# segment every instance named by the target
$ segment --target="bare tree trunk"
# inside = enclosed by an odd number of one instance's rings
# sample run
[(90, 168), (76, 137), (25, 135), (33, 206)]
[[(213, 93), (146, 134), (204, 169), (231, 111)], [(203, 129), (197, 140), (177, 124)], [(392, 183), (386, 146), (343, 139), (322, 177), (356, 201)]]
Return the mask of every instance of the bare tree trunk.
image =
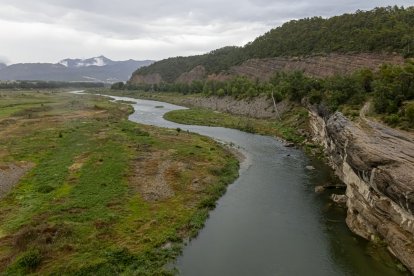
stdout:
[(274, 103), (274, 108), (277, 114), (277, 116), (280, 122), (281, 118), (277, 108), (273, 93), (273, 90), (271, 96), (272, 94), (273, 105)]

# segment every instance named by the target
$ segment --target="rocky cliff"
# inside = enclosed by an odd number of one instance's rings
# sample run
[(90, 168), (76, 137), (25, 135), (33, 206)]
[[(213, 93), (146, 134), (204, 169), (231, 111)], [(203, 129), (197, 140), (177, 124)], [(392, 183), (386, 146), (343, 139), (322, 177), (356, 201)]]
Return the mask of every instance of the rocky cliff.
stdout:
[(243, 115), (255, 118), (276, 118), (290, 109), (291, 105), (288, 101), (283, 101), (276, 104), (277, 112), (275, 111), (272, 99), (265, 96), (263, 96), (247, 99), (236, 100), (230, 96), (220, 97), (213, 96), (209, 97), (189, 97), (181, 99), (176, 103), (178, 104), (191, 107), (199, 107), (206, 108), (237, 115)]
[(162, 82), (162, 78), (160, 74), (156, 73), (152, 74), (144, 75), (135, 74), (134, 73), (129, 81), (130, 84), (158, 84)]
[(303, 57), (283, 57), (263, 59), (251, 59), (238, 66), (231, 67), (229, 71), (230, 75), (239, 75), (246, 76), (253, 79), (259, 78), (257, 79), (265, 80), (272, 76), (276, 71), (301, 71), (310, 76), (317, 77), (325, 77), (337, 74), (348, 74), (362, 68), (368, 68), (374, 70), (384, 63), (399, 64), (403, 64), (404, 60), (400, 55), (386, 54), (363, 53), (355, 54), (333, 54), (335, 53), (327, 55), (319, 55)]
[[(252, 79), (267, 80), (276, 72), (281, 71), (287, 72), (296, 71), (301, 71), (310, 76), (319, 77), (325, 77), (337, 74), (348, 74), (362, 68), (369, 68), (373, 70), (377, 69), (382, 63), (403, 64), (404, 60), (401, 55), (393, 54), (364, 53), (354, 54), (342, 54), (334, 53), (326, 55), (317, 55), (301, 57), (283, 57), (260, 59), (251, 59), (246, 61), (240, 65), (231, 67), (227, 70), (221, 72), (217, 74), (208, 74), (205, 68), (200, 65), (195, 67), (191, 70), (180, 75), (175, 81), (178, 83), (190, 83), (196, 80), (212, 80), (223, 81), (231, 79), (237, 76), (245, 76)], [(136, 73), (130, 79), (130, 84), (155, 84), (163, 81), (162, 77), (159, 73), (145, 75), (141, 75)]]
[(192, 69), (191, 71), (181, 74), (176, 81), (178, 83), (187, 83), (191, 84), (193, 81), (204, 80), (207, 74), (205, 69), (204, 66), (199, 65)]
[(310, 110), (310, 124), (315, 140), (322, 144), (336, 173), (347, 186), (346, 192), (348, 209), (346, 222), (351, 230), (357, 234), (369, 240), (383, 240), (393, 254), (414, 273), (414, 138), (414, 134), (389, 128), (379, 123), (366, 119), (362, 111), (361, 118), (356, 122), (352, 122), (338, 112), (332, 115), (323, 115), (322, 111), (315, 108)]

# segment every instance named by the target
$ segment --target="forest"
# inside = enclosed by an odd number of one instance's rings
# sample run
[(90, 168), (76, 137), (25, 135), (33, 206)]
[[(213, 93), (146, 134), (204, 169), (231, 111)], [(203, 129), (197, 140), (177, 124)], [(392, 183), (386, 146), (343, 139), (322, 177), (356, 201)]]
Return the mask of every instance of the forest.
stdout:
[(225, 47), (203, 55), (184, 57), (175, 57), (159, 61), (150, 66), (138, 69), (134, 74), (142, 74), (159, 73), (165, 82), (173, 82), (183, 73), (189, 71), (198, 65), (204, 65), (208, 74), (220, 72), (252, 58), (264, 58), (286, 56), (302, 56), (318, 54), (326, 54), (334, 52), (341, 53), (380, 52), (395, 52), (407, 57), (412, 57), (414, 53), (414, 7), (405, 8), (394, 6), (395, 7), (376, 8), (369, 11), (358, 11), (354, 13), (337, 16), (325, 19), (321, 17), (315, 17), (289, 21), (281, 26), (271, 30), (243, 47)]

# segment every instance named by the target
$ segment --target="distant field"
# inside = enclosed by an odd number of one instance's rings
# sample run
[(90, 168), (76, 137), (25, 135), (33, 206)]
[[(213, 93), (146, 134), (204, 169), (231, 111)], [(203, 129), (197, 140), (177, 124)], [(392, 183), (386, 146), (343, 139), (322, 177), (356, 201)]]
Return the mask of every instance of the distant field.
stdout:
[(180, 252), (181, 242), (184, 238), (194, 236), (203, 225), (209, 210), (215, 206), (215, 202), (224, 191), (226, 186), (236, 178), (238, 170), (238, 162), (231, 154), (214, 141), (198, 135), (140, 125), (128, 121), (127, 116), (133, 111), (129, 105), (110, 102), (102, 97), (48, 91), (32, 92), (0, 91), (0, 172), (6, 176), (11, 166), (26, 168), (27, 172), (10, 192), (0, 189), (0, 274), (76, 274), (113, 275), (122, 273), (133, 274), (151, 274), (170, 273), (163, 267)]

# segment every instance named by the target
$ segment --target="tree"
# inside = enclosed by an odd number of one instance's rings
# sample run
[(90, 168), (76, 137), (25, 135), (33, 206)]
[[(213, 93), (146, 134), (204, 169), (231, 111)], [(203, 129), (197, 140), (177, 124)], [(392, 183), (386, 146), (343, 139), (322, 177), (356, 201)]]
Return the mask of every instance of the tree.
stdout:
[(119, 82), (112, 84), (111, 89), (114, 90), (122, 90), (126, 87), (125, 86), (124, 82)]

